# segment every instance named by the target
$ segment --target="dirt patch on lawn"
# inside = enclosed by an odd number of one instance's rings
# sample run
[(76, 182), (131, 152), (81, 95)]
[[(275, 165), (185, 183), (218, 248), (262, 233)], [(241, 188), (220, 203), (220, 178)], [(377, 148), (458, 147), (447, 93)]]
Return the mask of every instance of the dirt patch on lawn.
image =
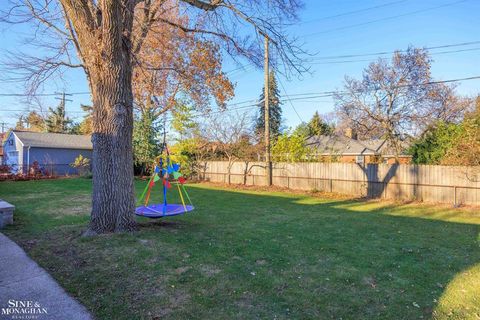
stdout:
[(175, 290), (173, 294), (169, 296), (167, 300), (164, 301), (169, 303), (163, 303), (157, 306), (152, 312), (148, 312), (148, 315), (153, 319), (162, 319), (167, 316), (176, 311), (183, 308), (187, 304), (188, 304), (191, 299), (190, 295), (180, 290)]
[(202, 265), (200, 268), (200, 272), (201, 270), (202, 274), (208, 277), (211, 277), (221, 272), (222, 270), (214, 266), (210, 265)]
[(190, 270), (192, 268), (188, 266), (182, 266), (184, 267), (180, 267), (175, 269), (175, 273), (179, 275), (184, 273)]
[(267, 261), (263, 259), (258, 259), (257, 261), (256, 259), (256, 264), (260, 266), (266, 265), (267, 263)]

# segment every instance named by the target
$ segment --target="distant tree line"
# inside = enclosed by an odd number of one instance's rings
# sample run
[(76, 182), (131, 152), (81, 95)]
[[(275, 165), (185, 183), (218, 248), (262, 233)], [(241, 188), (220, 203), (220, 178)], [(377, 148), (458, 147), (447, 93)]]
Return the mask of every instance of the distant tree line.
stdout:
[[(335, 112), (327, 115), (315, 112), (310, 120), (301, 123), (294, 128), (285, 128), (282, 107), (282, 96), (277, 83), (277, 75), (271, 70), (269, 85), (270, 135), (273, 161), (307, 161), (309, 151), (304, 144), (307, 139), (314, 136), (342, 134), (346, 128), (353, 130), (357, 139), (385, 139), (392, 145), (398, 155), (405, 144), (411, 145), (407, 152), (413, 156), (413, 162), (419, 164), (480, 165), (480, 97), (473, 99), (456, 95), (454, 86), (434, 81), (431, 75), (431, 60), (425, 49), (409, 48), (405, 51), (395, 53), (390, 61), (383, 59), (373, 62), (365, 69), (361, 80), (346, 77), (344, 87), (334, 94)], [(235, 161), (245, 161), (248, 169), (248, 163), (262, 161), (264, 156), (265, 103), (263, 87), (259, 99), (257, 113), (253, 119), (246, 114), (222, 113), (223, 102), (233, 95), (233, 88), (215, 63), (215, 50), (206, 44), (204, 50), (212, 50), (207, 57), (210, 63), (200, 66), (190, 59), (196, 58), (195, 47), (185, 58), (187, 62), (182, 68), (201, 74), (197, 69), (210, 68), (203, 76), (216, 84), (212, 87), (200, 85), (194, 88), (177, 78), (177, 85), (185, 86), (181, 95), (165, 82), (170, 79), (158, 78), (157, 74), (137, 74), (135, 92), (136, 102), (133, 137), (134, 161), (137, 173), (144, 174), (149, 172), (162, 144), (163, 116), (169, 110), (172, 116), (171, 125), (175, 131), (172, 149), (178, 161), (183, 163), (187, 171), (193, 174), (201, 172), (206, 160), (225, 159), (231, 164)], [(75, 123), (65, 115), (65, 106), (62, 102), (55, 110), (50, 108), (45, 116), (33, 111), (18, 120), (17, 128), (35, 131), (81, 134), (90, 134), (92, 130), (92, 106), (81, 105), (81, 109), (87, 113), (81, 122)], [(216, 98), (221, 112), (213, 115), (198, 119), (198, 112), (210, 97)], [(168, 95), (170, 100), (157, 101), (157, 95)], [(159, 86), (149, 82), (153, 77), (166, 86)], [(149, 43), (155, 51), (155, 42)], [(151, 56), (152, 64), (156, 58)]]
[[(413, 162), (418, 164), (479, 165), (480, 157), (480, 113), (479, 108), (480, 98), (475, 99), (459, 96), (455, 90), (455, 85), (435, 81), (431, 74), (431, 60), (427, 50), (410, 47), (406, 50), (394, 53), (391, 60), (381, 59), (371, 63), (364, 71), (361, 80), (346, 77), (344, 87), (334, 93), (335, 112), (325, 116), (316, 111), (310, 120), (290, 129), (285, 128), (282, 117), (282, 96), (278, 87), (275, 73), (271, 72), (269, 85), (272, 155), (274, 161), (309, 161), (308, 152), (304, 142), (310, 137), (324, 135), (341, 135), (348, 129), (355, 133), (353, 138), (361, 140), (377, 139), (386, 140), (393, 150), (397, 159), (401, 153), (413, 155)], [(264, 93), (263, 89), (259, 98), (258, 111), (251, 130), (246, 123), (241, 135), (228, 135), (229, 141), (215, 137), (203, 137), (203, 147), (217, 143), (216, 148), (211, 148), (208, 156), (203, 157), (226, 159), (230, 162), (234, 153), (236, 159), (262, 160), (264, 155)], [(216, 116), (216, 127), (221, 119), (225, 131), (230, 126), (238, 125), (238, 116), (228, 120)], [(231, 154), (227, 154), (229, 147), (238, 149)], [(211, 126), (197, 132), (213, 130)], [(406, 151), (405, 146), (410, 146)]]
[(414, 162), (420, 164), (449, 165), (480, 166), (480, 96), (475, 99), (475, 108), (472, 112), (467, 112), (462, 120), (457, 122), (441, 120), (434, 123), (425, 130), (413, 143), (409, 151), (413, 156)]
[(16, 130), (26, 130), (36, 132), (46, 132), (72, 134), (81, 134), (88, 135), (92, 133), (92, 115), (93, 107), (86, 105), (81, 105), (82, 110), (87, 113), (86, 114), (81, 122), (77, 123), (75, 122), (66, 115), (65, 105), (62, 101), (55, 109), (49, 108), (47, 113), (44, 116), (41, 112), (35, 111), (30, 111), (26, 116), (21, 115), (18, 120), (15, 127)]

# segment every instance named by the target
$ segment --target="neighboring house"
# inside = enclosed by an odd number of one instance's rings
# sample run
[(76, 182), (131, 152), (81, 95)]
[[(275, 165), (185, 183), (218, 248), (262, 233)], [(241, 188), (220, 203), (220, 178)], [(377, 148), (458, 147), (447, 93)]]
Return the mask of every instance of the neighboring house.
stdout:
[(6, 133), (0, 133), (0, 165), (2, 165), (4, 161), (3, 144), (4, 138), (5, 140)]
[[(394, 148), (384, 139), (358, 140), (353, 137), (336, 135), (334, 136), (322, 136), (314, 136), (307, 139), (306, 144), (311, 150), (310, 155), (327, 161), (368, 164), (369, 163), (383, 163), (394, 164), (396, 160)], [(407, 164), (411, 162), (412, 156), (405, 154), (406, 147), (403, 143), (402, 150), (398, 156), (399, 163), (403, 164)]]
[(80, 154), (87, 158), (91, 159), (92, 153), (92, 145), (90, 136), (53, 133), (43, 133), (14, 130), (10, 132), (7, 138), (4, 142), (3, 147), (5, 156), (4, 163), (12, 167), (14, 172), (23, 173), (27, 173), (33, 165), (38, 164), (43, 171), (48, 173), (57, 175), (76, 174), (77, 170), (69, 166)]

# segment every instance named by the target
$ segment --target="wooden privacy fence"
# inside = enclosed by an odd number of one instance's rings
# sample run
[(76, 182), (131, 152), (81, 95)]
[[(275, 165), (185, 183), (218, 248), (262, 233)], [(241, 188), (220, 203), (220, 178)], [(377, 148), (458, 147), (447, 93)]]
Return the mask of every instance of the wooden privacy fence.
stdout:
[[(363, 165), (352, 163), (273, 163), (273, 185), (281, 187), (302, 190), (314, 190), (339, 193), (360, 197), (406, 200), (416, 200), (430, 202), (475, 205), (480, 205), (480, 167), (463, 167), (420, 165), (401, 165), (371, 164)], [(261, 186), (266, 184), (264, 162), (234, 162), (230, 169), (228, 161), (211, 161), (206, 163), (204, 172), (200, 173), (200, 178), (208, 181), (238, 184), (255, 185)]]

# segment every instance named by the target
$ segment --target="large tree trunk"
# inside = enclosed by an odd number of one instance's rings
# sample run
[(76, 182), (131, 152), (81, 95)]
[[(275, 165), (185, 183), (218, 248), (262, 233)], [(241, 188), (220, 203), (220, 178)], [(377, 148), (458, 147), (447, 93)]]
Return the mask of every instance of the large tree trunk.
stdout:
[(104, 74), (108, 81), (97, 83), (93, 95), (95, 111), (94, 116), (94, 132), (92, 136), (93, 148), (93, 157), (92, 161), (93, 173), (93, 184), (92, 209), (90, 227), (90, 232), (99, 233), (123, 231), (128, 231), (134, 229), (134, 201), (133, 168), (132, 136), (133, 124), (131, 83), (127, 80), (130, 71), (119, 65), (117, 70)]
[(131, 60), (129, 38), (122, 35), (122, 30), (129, 29), (125, 24), (129, 20), (121, 15), (120, 6), (113, 6), (103, 12), (104, 31), (101, 41), (102, 45), (100, 54), (94, 64), (90, 64), (88, 68), (89, 81), (91, 89), (94, 109), (93, 116), (93, 132), (92, 136), (93, 150), (93, 157), (92, 161), (93, 175), (92, 212), (88, 235), (101, 233), (130, 231), (135, 228), (134, 212), (135, 206), (134, 195), (132, 135), (133, 131), (132, 65)]

